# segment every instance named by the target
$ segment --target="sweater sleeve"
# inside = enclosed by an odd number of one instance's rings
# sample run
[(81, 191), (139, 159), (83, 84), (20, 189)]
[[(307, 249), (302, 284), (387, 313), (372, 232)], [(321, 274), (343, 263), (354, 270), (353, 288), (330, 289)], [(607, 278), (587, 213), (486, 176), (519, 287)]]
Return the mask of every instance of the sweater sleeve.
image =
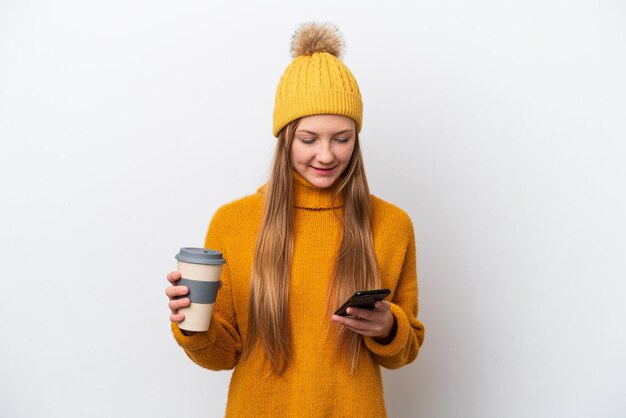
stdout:
[(242, 349), (242, 343), (238, 328), (232, 295), (230, 272), (228, 264), (228, 255), (217, 238), (222, 233), (217, 212), (211, 223), (205, 241), (205, 248), (221, 251), (227, 263), (222, 268), (221, 276), (222, 286), (218, 292), (214, 306), (209, 330), (205, 332), (199, 332), (190, 336), (185, 336), (175, 322), (170, 325), (176, 342), (181, 346), (188, 357), (197, 364), (205, 368), (213, 370), (233, 369), (238, 362)]
[(413, 227), (409, 223), (409, 238), (400, 275), (391, 302), (391, 312), (396, 322), (395, 335), (387, 344), (381, 344), (371, 337), (364, 337), (364, 343), (379, 364), (388, 369), (395, 369), (412, 362), (416, 357), (424, 339), (424, 325), (417, 319), (418, 311), (418, 296), (415, 241)]

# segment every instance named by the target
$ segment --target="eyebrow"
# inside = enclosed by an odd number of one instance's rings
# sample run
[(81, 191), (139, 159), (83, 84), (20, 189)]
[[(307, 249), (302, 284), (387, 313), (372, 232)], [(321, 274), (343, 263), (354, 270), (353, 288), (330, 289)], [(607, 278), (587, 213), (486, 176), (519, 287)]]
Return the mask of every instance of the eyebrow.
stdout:
[[(300, 129), (299, 129), (295, 132), (298, 133), (307, 133), (313, 135), (318, 135), (318, 133), (316, 132)], [(353, 131), (353, 129), (346, 129), (332, 134), (332, 135), (336, 135), (348, 133), (352, 133)]]

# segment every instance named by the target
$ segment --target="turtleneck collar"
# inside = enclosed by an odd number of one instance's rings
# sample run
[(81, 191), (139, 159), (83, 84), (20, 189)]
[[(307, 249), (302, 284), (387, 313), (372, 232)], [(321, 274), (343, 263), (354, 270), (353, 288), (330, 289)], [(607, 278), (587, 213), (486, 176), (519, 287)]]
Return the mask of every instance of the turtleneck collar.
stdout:
[(293, 174), (294, 184), (294, 206), (296, 207), (310, 209), (322, 209), (339, 208), (343, 206), (343, 196), (335, 196), (337, 187), (332, 186), (328, 188), (321, 189), (314, 186), (298, 173), (294, 170)]
[[(293, 171), (294, 203), (294, 207), (308, 209), (330, 209), (343, 207), (344, 200), (342, 195), (335, 196), (336, 191), (336, 187), (332, 186), (324, 189), (316, 187), (310, 183), (296, 171)], [(268, 185), (264, 185), (257, 190), (264, 193)]]

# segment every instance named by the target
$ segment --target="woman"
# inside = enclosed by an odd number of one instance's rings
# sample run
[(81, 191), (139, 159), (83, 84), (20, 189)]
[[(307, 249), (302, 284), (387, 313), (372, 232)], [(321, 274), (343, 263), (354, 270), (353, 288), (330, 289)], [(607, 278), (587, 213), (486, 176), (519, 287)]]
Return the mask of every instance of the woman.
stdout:
[[(168, 273), (172, 331), (176, 340), (190, 358), (199, 365), (212, 370), (233, 369), (226, 414), (235, 417), (262, 416), (309, 416), (313, 417), (386, 416), (380, 367), (398, 368), (414, 360), (423, 341), (424, 327), (417, 319), (417, 288), (415, 242), (411, 220), (402, 210), (369, 194), (359, 143), (363, 106), (355, 78), (339, 57), (343, 43), (334, 25), (304, 24), (291, 40), (294, 57), (278, 84), (274, 113), (274, 134), (278, 139), (270, 181), (255, 193), (221, 207), (212, 218), (204, 246), (221, 251), (227, 261), (221, 274), (222, 286), (217, 297), (209, 331), (201, 333), (183, 332), (177, 325), (185, 316), (177, 311), (190, 303), (188, 298), (176, 299), (187, 294), (186, 286), (176, 286), (179, 272)], [(388, 301), (377, 302), (374, 310), (349, 308), (349, 318), (332, 314), (355, 291), (389, 287), (392, 292)]]

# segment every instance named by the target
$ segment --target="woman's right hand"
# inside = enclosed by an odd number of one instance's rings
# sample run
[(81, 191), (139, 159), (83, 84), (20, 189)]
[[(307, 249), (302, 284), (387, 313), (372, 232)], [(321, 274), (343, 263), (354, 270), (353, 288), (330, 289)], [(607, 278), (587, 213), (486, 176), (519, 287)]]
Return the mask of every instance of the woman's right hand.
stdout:
[(181, 273), (178, 271), (174, 271), (167, 274), (167, 279), (172, 285), (166, 288), (165, 292), (169, 299), (169, 307), (171, 311), (170, 320), (172, 322), (178, 323), (184, 320), (185, 317), (183, 313), (179, 313), (179, 309), (186, 307), (190, 305), (190, 298), (184, 298), (176, 299), (177, 296), (182, 296), (187, 295), (189, 291), (186, 286), (177, 286), (176, 283), (181, 277)]

